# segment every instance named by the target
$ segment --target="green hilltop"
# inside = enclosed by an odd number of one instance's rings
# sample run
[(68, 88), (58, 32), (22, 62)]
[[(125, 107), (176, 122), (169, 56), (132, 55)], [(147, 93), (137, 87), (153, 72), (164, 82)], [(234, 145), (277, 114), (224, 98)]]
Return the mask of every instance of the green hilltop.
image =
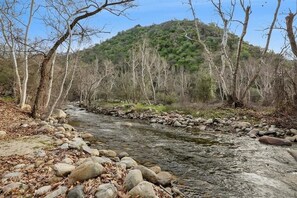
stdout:
[[(129, 55), (129, 52), (135, 44), (139, 43), (144, 38), (148, 39), (151, 46), (157, 49), (161, 57), (165, 58), (170, 65), (174, 67), (178, 67), (182, 66), (191, 71), (199, 69), (199, 66), (204, 62), (203, 53), (203, 47), (197, 42), (196, 38), (197, 38), (193, 21), (187, 20), (178, 21), (177, 19), (173, 21), (169, 21), (161, 24), (144, 27), (138, 25), (128, 30), (120, 32), (114, 37), (83, 51), (83, 61), (89, 63), (96, 59), (110, 59), (113, 63), (117, 65), (125, 62)], [(220, 46), (222, 31), (219, 27), (214, 24), (207, 24), (199, 23), (201, 34), (201, 39), (205, 41), (210, 50), (215, 54), (220, 52)], [(246, 59), (250, 57), (258, 58), (260, 54), (260, 47), (255, 47), (247, 43), (244, 43), (243, 50), (241, 56), (242, 59)], [(233, 34), (229, 34), (228, 48), (233, 55), (236, 52), (238, 37)]]

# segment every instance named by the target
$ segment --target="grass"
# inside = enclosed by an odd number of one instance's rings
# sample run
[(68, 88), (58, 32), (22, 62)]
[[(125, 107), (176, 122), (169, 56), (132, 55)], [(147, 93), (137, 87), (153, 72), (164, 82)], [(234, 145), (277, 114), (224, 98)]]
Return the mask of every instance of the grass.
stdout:
[(10, 96), (3, 96), (5, 97), (0, 97), (0, 101), (1, 100), (5, 102), (14, 102), (15, 100), (16, 99)]
[(98, 102), (97, 105), (103, 108), (111, 108), (118, 107), (125, 111), (134, 110), (140, 112), (150, 111), (155, 113), (170, 112), (176, 112), (180, 114), (188, 115), (192, 115), (194, 117), (201, 117), (206, 119), (213, 118), (229, 118), (237, 116), (244, 117), (242, 120), (253, 122), (257, 121), (259, 119), (256, 117), (261, 117), (262, 113), (266, 114), (268, 110), (260, 109), (254, 110), (250, 108), (248, 109), (242, 109), (238, 108), (238, 109), (222, 107), (222, 105), (217, 105), (199, 104), (191, 104), (193, 103), (185, 104), (159, 105), (140, 103), (135, 104), (130, 102), (120, 102)]

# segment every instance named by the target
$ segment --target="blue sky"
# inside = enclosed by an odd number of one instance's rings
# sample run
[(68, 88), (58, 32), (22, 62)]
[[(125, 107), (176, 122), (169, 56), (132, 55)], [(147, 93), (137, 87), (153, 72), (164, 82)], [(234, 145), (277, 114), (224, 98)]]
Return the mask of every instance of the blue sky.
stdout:
[[(180, 19), (193, 19), (188, 5), (186, 4), (187, 0), (136, 0), (137, 7), (135, 7), (127, 11), (128, 18), (122, 17), (114, 16), (107, 12), (101, 13), (85, 22), (86, 23), (91, 26), (96, 26), (100, 28), (105, 27), (105, 31), (112, 32), (109, 34), (104, 34), (97, 38), (93, 38), (91, 44), (94, 44), (109, 38), (115, 35), (120, 31), (126, 30), (139, 24), (143, 26), (146, 26), (154, 24), (158, 24), (169, 20)], [(272, 20), (274, 11), (277, 4), (277, 0), (251, 0), (252, 9), (252, 13), (250, 17), (250, 22), (247, 34), (245, 40), (254, 45), (264, 46), (265, 42), (265, 33), (264, 29), (268, 27)], [(220, 20), (211, 3), (207, 0), (193, 0), (197, 16), (202, 22), (207, 23), (213, 22), (220, 24)], [(285, 17), (289, 10), (296, 11), (296, 0), (283, 0), (280, 11), (279, 24), (284, 27), (285, 25)], [(278, 31), (274, 31), (270, 48), (276, 51), (279, 51), (283, 44), (282, 34)], [(38, 24), (34, 24), (31, 30), (38, 34), (42, 35), (42, 31)], [(232, 32), (239, 34), (241, 30), (241, 26), (238, 24), (232, 25)], [(243, 19), (243, 15), (240, 9), (239, 11), (235, 12), (235, 19)], [(228, 6), (230, 2), (229, 0), (222, 0), (224, 6)]]

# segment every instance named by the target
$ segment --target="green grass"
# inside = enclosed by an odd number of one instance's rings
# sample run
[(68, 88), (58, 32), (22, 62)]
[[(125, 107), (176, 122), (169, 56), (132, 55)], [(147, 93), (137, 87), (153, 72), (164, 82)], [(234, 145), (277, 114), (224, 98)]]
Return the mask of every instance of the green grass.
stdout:
[(1, 100), (5, 102), (14, 102), (15, 100), (15, 98), (8, 96), (3, 96), (5, 97), (0, 97), (0, 101)]

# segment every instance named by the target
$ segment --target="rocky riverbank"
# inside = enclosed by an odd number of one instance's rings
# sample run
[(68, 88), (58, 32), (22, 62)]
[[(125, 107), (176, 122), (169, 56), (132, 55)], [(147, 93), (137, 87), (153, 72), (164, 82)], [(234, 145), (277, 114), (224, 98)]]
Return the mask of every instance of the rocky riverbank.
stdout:
[(87, 108), (90, 112), (128, 119), (133, 119), (144, 120), (150, 123), (154, 123), (176, 127), (185, 128), (190, 130), (211, 131), (217, 131), (229, 133), (235, 133), (239, 136), (243, 136), (246, 135), (252, 138), (258, 138), (261, 143), (268, 144), (286, 146), (292, 145), (292, 143), (297, 142), (297, 129), (293, 128), (279, 128), (275, 125), (271, 124), (264, 118), (250, 121), (251, 119), (246, 116), (236, 116), (225, 118), (212, 118), (194, 117), (190, 115), (181, 114), (176, 112), (163, 112), (159, 113), (152, 110), (138, 111), (133, 108), (133, 104), (129, 107), (116, 106), (109, 108), (101, 107), (91, 108)]
[[(3, 114), (10, 118), (5, 120), (1, 120), (1, 127), (0, 153), (1, 157), (0, 164), (0, 197), (44, 197), (48, 198), (61, 197), (91, 197), (104, 198), (127, 197), (183, 197), (182, 193), (174, 186), (175, 177), (171, 173), (163, 171), (158, 166), (150, 167), (146, 167), (139, 164), (125, 152), (117, 153), (112, 150), (99, 150), (91, 147), (90, 143), (93, 138), (92, 134), (85, 132), (79, 132), (73, 127), (64, 123), (66, 115), (63, 111), (56, 111), (55, 115), (48, 122), (33, 120), (15, 108), (11, 113), (9, 108), (2, 108), (7, 104), (1, 103), (0, 108)], [(23, 115), (21, 120), (16, 119), (14, 123), (8, 121), (14, 117), (19, 117), (12, 114)], [(17, 133), (25, 131), (25, 133), (17, 135)], [(17, 145), (22, 144), (21, 148)], [(12, 127), (8, 127), (9, 123)]]

